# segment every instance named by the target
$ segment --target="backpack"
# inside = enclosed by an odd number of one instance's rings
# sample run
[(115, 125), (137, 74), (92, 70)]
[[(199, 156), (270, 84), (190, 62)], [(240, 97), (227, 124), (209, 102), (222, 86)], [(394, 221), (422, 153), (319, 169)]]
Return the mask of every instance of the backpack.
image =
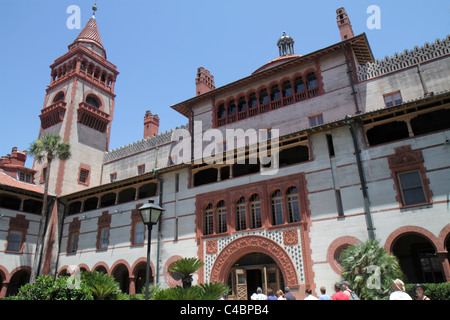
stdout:
[(350, 293), (350, 300), (360, 300), (358, 296), (352, 291)]

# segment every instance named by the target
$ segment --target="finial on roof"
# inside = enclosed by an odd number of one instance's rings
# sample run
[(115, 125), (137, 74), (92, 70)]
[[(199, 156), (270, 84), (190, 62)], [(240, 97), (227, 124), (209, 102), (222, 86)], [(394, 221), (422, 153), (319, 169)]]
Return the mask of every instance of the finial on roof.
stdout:
[(294, 42), (293, 38), (287, 35), (285, 31), (283, 31), (283, 35), (280, 38), (277, 43), (277, 45), (279, 48), (279, 52), (280, 56), (284, 56), (294, 54)]
[(92, 18), (96, 19), (95, 18), (95, 13), (97, 10), (96, 2), (95, 1), (93, 8), (92, 6), (93, 14)]

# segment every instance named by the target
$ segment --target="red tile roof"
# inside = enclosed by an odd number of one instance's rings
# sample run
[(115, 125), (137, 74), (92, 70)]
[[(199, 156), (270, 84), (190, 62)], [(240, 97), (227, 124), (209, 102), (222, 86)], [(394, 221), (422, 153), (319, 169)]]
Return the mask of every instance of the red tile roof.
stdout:
[(37, 193), (43, 194), (45, 189), (41, 186), (21, 181), (18, 180), (10, 176), (4, 172), (0, 170), (0, 185), (2, 185), (14, 188), (30, 191)]
[(74, 42), (93, 42), (97, 45), (103, 49), (104, 49), (102, 43), (97, 25), (96, 21), (94, 17), (92, 17), (87, 23), (86, 25), (75, 40)]

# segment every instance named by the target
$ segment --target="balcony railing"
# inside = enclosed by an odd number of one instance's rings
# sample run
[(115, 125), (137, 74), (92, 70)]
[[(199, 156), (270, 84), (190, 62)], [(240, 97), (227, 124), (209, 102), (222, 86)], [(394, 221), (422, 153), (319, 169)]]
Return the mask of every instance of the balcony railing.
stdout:
[(110, 116), (106, 113), (84, 102), (80, 102), (78, 110), (78, 122), (91, 128), (101, 132), (105, 132), (110, 121)]
[(39, 116), (41, 120), (41, 127), (44, 129), (48, 128), (54, 125), (63, 121), (66, 109), (66, 107), (67, 103), (63, 101), (58, 101), (54, 103), (41, 110), (41, 115), (39, 115)]

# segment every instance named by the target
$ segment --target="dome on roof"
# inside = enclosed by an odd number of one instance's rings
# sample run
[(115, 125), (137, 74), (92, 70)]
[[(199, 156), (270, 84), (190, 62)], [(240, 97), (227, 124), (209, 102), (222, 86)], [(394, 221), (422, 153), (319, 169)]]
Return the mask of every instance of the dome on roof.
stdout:
[(294, 42), (293, 38), (287, 35), (286, 36), (286, 32), (283, 32), (283, 34), (278, 41), (277, 44), (279, 46), (285, 42), (289, 42), (290, 44), (290, 42), (294, 43)]
[(279, 47), (279, 52), (280, 56), (290, 55), (294, 54), (294, 42), (293, 38), (285, 34), (287, 33), (285, 32), (284, 31), (282, 36), (281, 36), (277, 42), (277, 46)]
[(294, 41), (292, 37), (286, 35), (286, 32), (283, 32), (283, 34), (276, 43), (279, 49), (279, 57), (276, 58), (267, 63), (252, 73), (253, 74), (260, 72), (273, 67), (282, 63), (292, 60), (296, 58), (301, 57), (301, 55), (296, 55), (294, 52)]

